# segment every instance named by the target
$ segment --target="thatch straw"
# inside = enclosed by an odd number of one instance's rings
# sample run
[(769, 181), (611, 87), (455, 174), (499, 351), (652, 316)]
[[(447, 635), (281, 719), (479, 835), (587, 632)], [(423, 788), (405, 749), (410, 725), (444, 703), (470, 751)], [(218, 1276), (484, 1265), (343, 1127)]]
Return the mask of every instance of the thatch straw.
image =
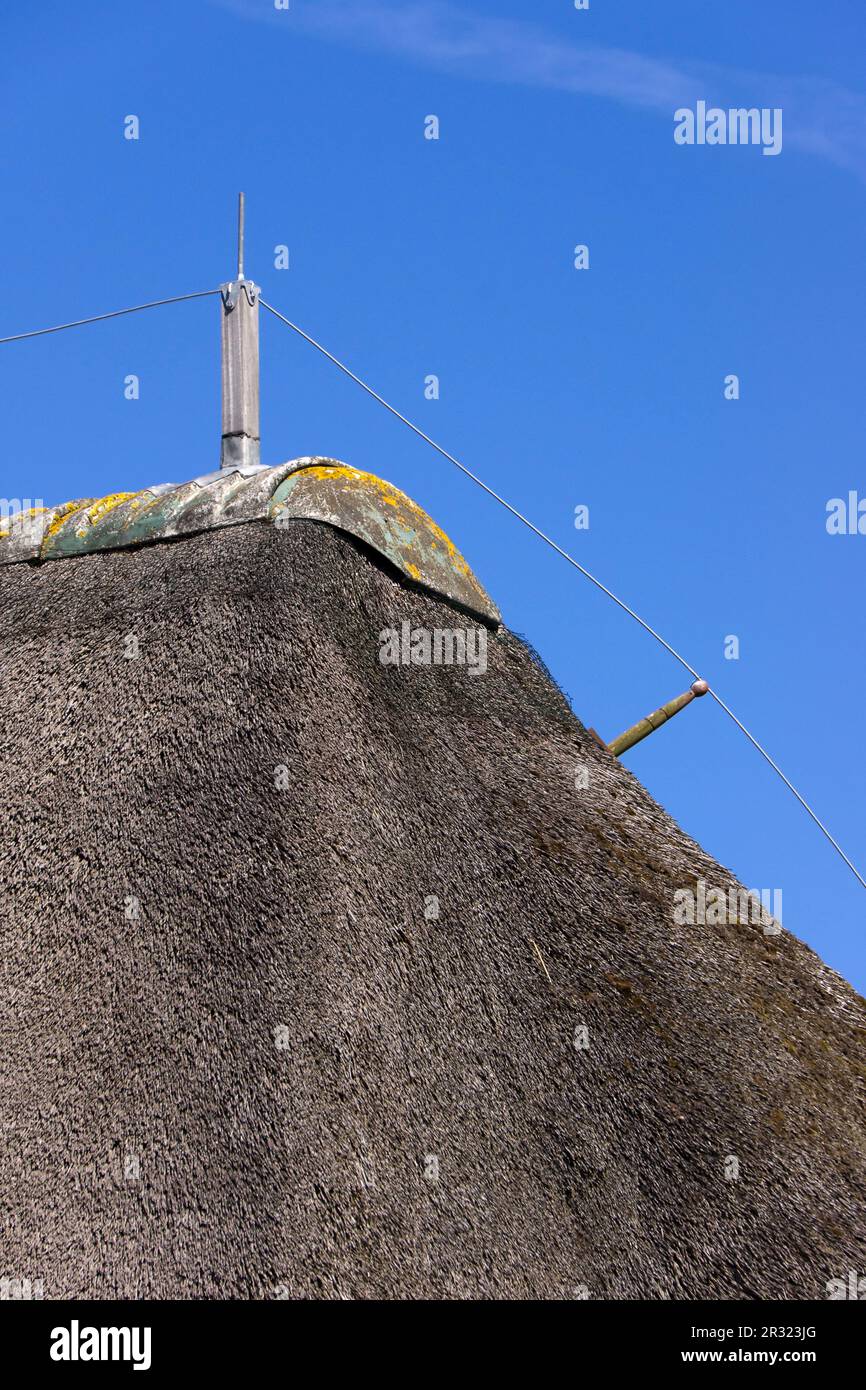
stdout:
[(377, 634), (404, 619), (438, 629), (468, 622), (450, 606), (398, 581), (345, 536), (306, 521), (279, 532), (259, 522), (150, 548), (6, 569), (0, 583), (0, 694), (4, 716), (0, 1123), (0, 1275), (43, 1281), (45, 1297), (614, 1298), (823, 1298), (827, 1281), (866, 1267), (863, 1089), (864, 1002), (799, 941), (752, 926), (678, 926), (672, 909), (677, 888), (731, 881), (584, 730), (522, 644), (505, 630), (488, 638), (488, 669), (382, 666)]

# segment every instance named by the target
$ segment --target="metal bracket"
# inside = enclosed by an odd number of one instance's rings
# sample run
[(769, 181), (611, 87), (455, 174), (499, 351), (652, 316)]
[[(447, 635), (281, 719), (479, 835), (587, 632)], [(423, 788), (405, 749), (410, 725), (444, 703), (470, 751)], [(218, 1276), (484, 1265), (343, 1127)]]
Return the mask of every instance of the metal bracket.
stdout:
[(242, 288), (251, 307), (255, 307), (260, 295), (260, 287), (250, 280), (243, 279), (230, 282), (226, 282), (219, 287), (224, 306), (227, 311), (231, 311), (237, 303), (239, 294)]

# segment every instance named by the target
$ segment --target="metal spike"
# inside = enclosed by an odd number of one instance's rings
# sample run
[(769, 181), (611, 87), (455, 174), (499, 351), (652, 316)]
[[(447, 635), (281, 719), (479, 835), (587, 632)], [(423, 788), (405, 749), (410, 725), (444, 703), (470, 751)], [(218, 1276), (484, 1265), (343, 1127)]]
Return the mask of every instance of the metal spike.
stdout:
[(238, 280), (244, 280), (244, 250), (245, 196), (244, 192), (240, 192), (238, 196), (238, 263), (237, 276)]

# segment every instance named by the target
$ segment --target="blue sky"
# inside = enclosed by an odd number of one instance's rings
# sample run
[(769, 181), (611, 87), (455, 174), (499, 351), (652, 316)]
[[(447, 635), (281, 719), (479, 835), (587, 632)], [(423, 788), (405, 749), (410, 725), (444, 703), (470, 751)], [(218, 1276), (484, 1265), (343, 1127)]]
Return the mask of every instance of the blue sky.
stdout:
[[(566, 0), (393, 3), (296, 0), (279, 13), (271, 0), (144, 0), (136, 5), (47, 3), (3, 15), (2, 141), (4, 302), (0, 335), (213, 285), (232, 276), (236, 191), (247, 191), (247, 269), (267, 296), (529, 515), (648, 619), (700, 670), (767, 746), (864, 872), (863, 601), (866, 536), (827, 536), (827, 500), (865, 489), (864, 444), (866, 113), (863, 0), (807, 5), (593, 0), (585, 13)], [(608, 601), (274, 319), (262, 322), (263, 461), (325, 453), (382, 475), (411, 494), (448, 530), (499, 603), (508, 623), (538, 648), (584, 720), (609, 738), (689, 683), (680, 667)], [(5, 445), (0, 494), (56, 501), (191, 477), (219, 463), (219, 309), (207, 299), (0, 349)], [(862, 989), (866, 988), (865, 892), (781, 784), (709, 699), (628, 755), (628, 764), (689, 832), (751, 887), (783, 889), (784, 923)], [(672, 113), (697, 101), (784, 109), (784, 150), (772, 159), (754, 147), (677, 147)], [(590, 246), (590, 270), (573, 269), (574, 245)], [(126, 374), (140, 376), (141, 399), (124, 400)], [(723, 399), (727, 374), (740, 376), (740, 400)], [(124, 117), (139, 116), (140, 140), (124, 140)], [(424, 400), (427, 375), (440, 376), (441, 399)], [(424, 140), (425, 116), (440, 118), (440, 140)], [(291, 269), (273, 268), (278, 244), (290, 246)], [(587, 532), (572, 525), (577, 504), (591, 508)], [(740, 660), (723, 658), (727, 635), (740, 637)]]

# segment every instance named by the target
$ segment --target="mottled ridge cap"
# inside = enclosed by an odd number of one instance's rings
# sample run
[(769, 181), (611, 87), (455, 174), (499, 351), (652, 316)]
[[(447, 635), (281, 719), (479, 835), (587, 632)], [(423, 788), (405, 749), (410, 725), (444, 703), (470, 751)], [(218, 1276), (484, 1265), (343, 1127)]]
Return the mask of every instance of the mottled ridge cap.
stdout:
[(136, 546), (253, 521), (267, 521), (282, 527), (297, 519), (316, 520), (361, 539), (411, 579), (498, 625), (502, 616), (450, 539), (416, 503), (396, 488), (373, 475), (328, 458), (305, 457), (272, 467), (261, 465), (231, 466), (181, 484), (161, 484), (135, 492), (119, 492), (100, 499), (88, 498), (19, 513), (0, 525), (0, 565), (50, 560)]

